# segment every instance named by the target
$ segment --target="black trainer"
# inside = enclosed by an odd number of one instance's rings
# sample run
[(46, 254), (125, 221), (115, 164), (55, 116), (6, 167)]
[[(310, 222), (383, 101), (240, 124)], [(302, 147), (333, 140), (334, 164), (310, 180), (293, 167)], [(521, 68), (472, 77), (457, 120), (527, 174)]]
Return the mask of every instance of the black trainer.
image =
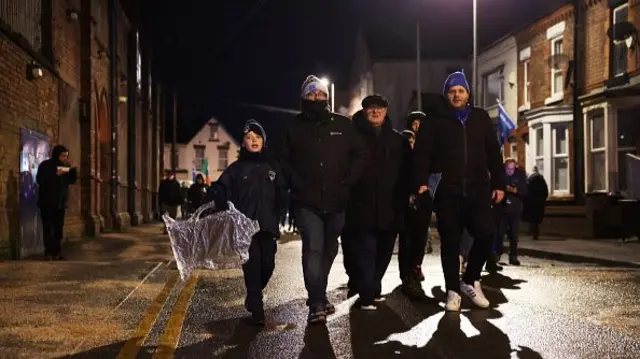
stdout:
[(324, 311), (320, 310), (310, 310), (308, 318), (308, 323), (311, 324), (322, 324), (326, 323), (326, 314)]

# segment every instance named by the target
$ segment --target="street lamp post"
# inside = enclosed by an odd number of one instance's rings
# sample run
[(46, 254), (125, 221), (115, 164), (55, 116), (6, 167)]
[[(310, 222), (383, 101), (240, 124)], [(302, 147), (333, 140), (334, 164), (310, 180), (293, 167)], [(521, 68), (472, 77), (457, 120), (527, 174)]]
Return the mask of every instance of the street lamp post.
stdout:
[[(473, 53), (472, 76), (472, 91), (478, 91), (476, 87), (477, 83), (477, 69), (478, 65), (477, 58), (477, 0), (473, 0)], [(477, 104), (477, 96), (473, 96), (474, 107)]]

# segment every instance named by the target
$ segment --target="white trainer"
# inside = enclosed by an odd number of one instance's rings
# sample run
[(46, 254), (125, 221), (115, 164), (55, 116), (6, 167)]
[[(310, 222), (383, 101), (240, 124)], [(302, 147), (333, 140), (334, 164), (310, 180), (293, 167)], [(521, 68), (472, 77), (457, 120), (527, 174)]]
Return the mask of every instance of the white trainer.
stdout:
[(461, 281), (460, 286), (462, 294), (463, 293), (472, 300), (472, 301), (477, 307), (485, 309), (490, 307), (490, 303), (485, 296), (483, 292), (479, 281), (475, 281), (473, 286), (465, 283), (466, 282)]
[(362, 305), (360, 308), (361, 310), (366, 311), (376, 311), (377, 309), (378, 308), (374, 305)]
[(449, 290), (448, 292), (447, 290), (447, 300), (445, 306), (445, 310), (448, 311), (452, 312), (456, 312), (460, 311), (461, 303), (461, 296), (457, 293), (454, 291)]

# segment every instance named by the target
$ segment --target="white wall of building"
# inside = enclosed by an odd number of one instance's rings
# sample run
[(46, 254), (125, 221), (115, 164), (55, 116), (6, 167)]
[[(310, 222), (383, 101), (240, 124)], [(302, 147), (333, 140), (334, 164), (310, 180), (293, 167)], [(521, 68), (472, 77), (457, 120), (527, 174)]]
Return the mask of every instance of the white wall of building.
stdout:
[[(209, 177), (211, 181), (216, 181), (227, 166), (237, 160), (239, 149), (239, 144), (231, 137), (223, 126), (216, 119), (212, 119), (186, 144), (177, 144), (178, 159), (177, 164), (177, 176), (179, 181), (192, 181), (194, 165), (197, 159), (197, 148), (204, 148), (204, 158), (207, 158), (208, 162)], [(171, 170), (171, 143), (165, 143), (164, 160), (165, 170)]]
[(510, 36), (492, 46), (478, 55), (478, 81), (477, 88), (473, 92), (476, 97), (476, 103), (487, 110), (492, 118), (497, 118), (497, 102), (493, 100), (495, 91), (487, 91), (487, 88), (495, 90), (496, 83), (494, 80), (496, 74), (500, 74), (500, 86), (502, 86), (501, 102), (510, 117), (517, 122), (518, 114), (518, 78), (517, 74), (518, 56), (516, 40), (513, 36)]

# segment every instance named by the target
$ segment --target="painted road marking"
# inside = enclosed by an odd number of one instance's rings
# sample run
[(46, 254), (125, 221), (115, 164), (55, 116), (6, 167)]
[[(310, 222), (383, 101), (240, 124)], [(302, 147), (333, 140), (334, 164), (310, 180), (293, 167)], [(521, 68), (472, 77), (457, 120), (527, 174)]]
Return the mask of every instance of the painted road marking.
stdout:
[(178, 279), (178, 273), (173, 271), (170, 275), (166, 284), (150, 305), (132, 336), (124, 345), (116, 359), (132, 359), (136, 358), (142, 346), (152, 329), (163, 307), (174, 287)]
[(190, 276), (182, 290), (175, 304), (171, 313), (152, 359), (163, 359), (174, 358), (174, 353), (178, 346), (184, 320), (197, 284), (198, 282), (198, 274), (194, 274)]

